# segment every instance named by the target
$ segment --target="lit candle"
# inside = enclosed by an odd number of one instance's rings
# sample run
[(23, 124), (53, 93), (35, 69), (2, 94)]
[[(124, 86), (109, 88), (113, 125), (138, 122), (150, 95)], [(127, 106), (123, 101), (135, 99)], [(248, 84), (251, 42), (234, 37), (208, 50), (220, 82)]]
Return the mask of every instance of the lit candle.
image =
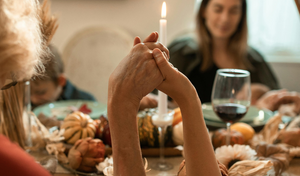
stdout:
[[(161, 13), (160, 25), (160, 29), (159, 38), (161, 43), (166, 46), (167, 42), (167, 20), (165, 19), (166, 17), (166, 3), (164, 2), (163, 1)], [(164, 114), (168, 113), (167, 112), (167, 105), (168, 101), (167, 99), (167, 95), (160, 91), (159, 91), (158, 95), (159, 99), (158, 104), (158, 109), (159, 117), (162, 118)]]

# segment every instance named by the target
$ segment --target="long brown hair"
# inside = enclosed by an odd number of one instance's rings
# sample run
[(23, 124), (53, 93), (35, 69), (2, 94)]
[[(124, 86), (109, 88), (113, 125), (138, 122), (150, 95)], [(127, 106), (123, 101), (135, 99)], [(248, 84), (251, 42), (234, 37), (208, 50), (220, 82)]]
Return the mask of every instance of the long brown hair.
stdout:
[[(247, 10), (246, 0), (241, 0), (242, 2), (242, 14), (241, 19), (235, 32), (230, 38), (229, 44), (228, 48), (230, 53), (233, 53), (234, 59), (237, 64), (246, 67), (247, 69), (251, 69), (252, 65), (246, 60), (247, 48), (248, 47), (247, 42), (247, 37), (248, 33), (247, 28), (247, 19), (246, 8)], [(205, 24), (204, 14), (209, 0), (203, 0), (200, 6), (200, 8), (197, 15), (197, 30), (199, 46), (200, 51), (203, 55), (202, 59), (203, 58), (201, 66), (201, 71), (205, 71), (210, 68), (213, 64), (212, 55), (212, 37), (208, 29)]]

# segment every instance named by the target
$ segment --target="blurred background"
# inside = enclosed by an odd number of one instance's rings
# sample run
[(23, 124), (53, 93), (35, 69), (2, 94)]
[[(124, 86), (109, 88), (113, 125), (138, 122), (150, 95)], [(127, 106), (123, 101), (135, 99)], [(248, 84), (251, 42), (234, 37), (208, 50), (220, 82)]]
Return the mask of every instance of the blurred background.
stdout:
[[(51, 0), (52, 10), (59, 18), (59, 27), (53, 39), (53, 43), (59, 50), (62, 55), (65, 64), (67, 77), (76, 85), (82, 89), (92, 93), (100, 101), (106, 103), (107, 93), (107, 81), (110, 74), (118, 63), (128, 52), (132, 46), (132, 41), (135, 36), (139, 36), (143, 39), (153, 31), (159, 31), (159, 24), (162, 2), (162, 0)], [(300, 72), (300, 17), (294, 0), (247, 0), (248, 8), (249, 44), (263, 54), (265, 58), (270, 64), (280, 83), (281, 87), (287, 88), (288, 90), (300, 92), (300, 79), (296, 79)], [(176, 37), (186, 34), (193, 34), (195, 27), (195, 14), (202, 0), (164, 0), (167, 4), (167, 38), (168, 44), (173, 41)]]

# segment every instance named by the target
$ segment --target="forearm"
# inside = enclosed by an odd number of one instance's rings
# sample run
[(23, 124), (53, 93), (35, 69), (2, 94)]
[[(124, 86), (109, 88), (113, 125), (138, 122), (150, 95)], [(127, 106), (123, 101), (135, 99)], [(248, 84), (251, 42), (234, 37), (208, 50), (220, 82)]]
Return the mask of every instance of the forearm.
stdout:
[(122, 175), (126, 176), (137, 175), (145, 175), (141, 153), (138, 134), (137, 124), (136, 119), (139, 103), (132, 103), (118, 97), (109, 95), (108, 104), (108, 115), (110, 126), (112, 142), (113, 157), (114, 163), (114, 175)]
[(181, 110), (182, 115), (183, 119), (184, 147), (187, 171), (187, 175), (208, 175), (213, 176), (220, 175), (219, 167), (218, 167), (211, 142), (204, 120), (202, 112), (201, 103), (195, 90), (191, 90), (186, 98), (182, 97), (180, 100), (176, 100)]

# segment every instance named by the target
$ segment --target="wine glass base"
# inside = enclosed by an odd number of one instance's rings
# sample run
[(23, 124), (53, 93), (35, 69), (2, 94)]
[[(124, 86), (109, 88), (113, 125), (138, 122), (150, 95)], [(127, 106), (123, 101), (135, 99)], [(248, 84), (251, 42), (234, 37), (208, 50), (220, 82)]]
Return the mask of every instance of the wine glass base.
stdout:
[(172, 169), (173, 167), (173, 165), (169, 163), (165, 162), (158, 162), (154, 164), (151, 166), (151, 169), (162, 171), (167, 171)]

